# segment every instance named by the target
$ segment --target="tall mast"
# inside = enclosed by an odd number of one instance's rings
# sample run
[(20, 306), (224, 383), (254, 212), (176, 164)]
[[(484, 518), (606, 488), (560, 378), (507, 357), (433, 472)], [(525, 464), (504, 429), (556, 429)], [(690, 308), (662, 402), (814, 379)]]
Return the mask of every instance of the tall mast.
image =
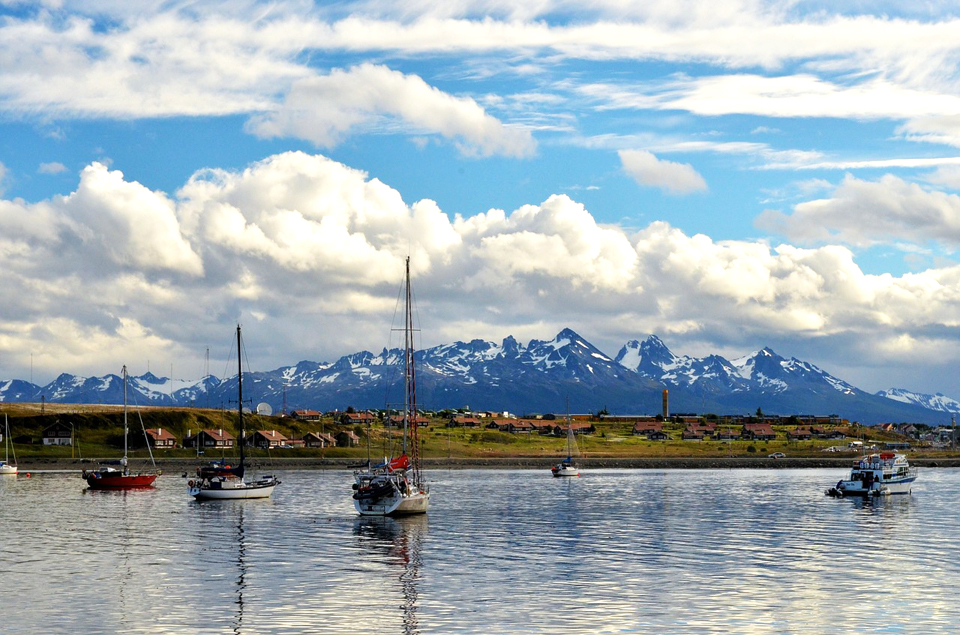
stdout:
[(124, 453), (122, 461), (122, 467), (125, 475), (127, 472), (127, 462), (128, 444), (127, 440), (128, 434), (127, 407), (127, 369), (125, 365), (122, 367), (123, 383), (123, 411), (124, 433)]
[(414, 349), (412, 296), (410, 278), (410, 260), (409, 255), (406, 260), (405, 275), (406, 284), (405, 295), (405, 404), (404, 427), (404, 452), (407, 452), (407, 430), (409, 426), (409, 443), (412, 462), (414, 483), (418, 488), (422, 486), (421, 469), (421, 461), (418, 435), (416, 389), (416, 380), (414, 360)]
[(240, 463), (241, 471), (244, 466), (244, 454), (245, 436), (242, 406), (243, 401), (242, 396), (242, 364), (241, 341), (241, 328), (238, 323), (237, 330), (238, 369), (238, 405), (239, 427)]

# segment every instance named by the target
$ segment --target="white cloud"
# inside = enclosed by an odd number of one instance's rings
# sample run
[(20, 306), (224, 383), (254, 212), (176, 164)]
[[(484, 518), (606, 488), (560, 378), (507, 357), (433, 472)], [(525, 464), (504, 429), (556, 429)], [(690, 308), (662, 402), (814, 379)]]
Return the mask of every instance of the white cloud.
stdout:
[(929, 241), (941, 243), (953, 250), (960, 248), (960, 196), (927, 190), (892, 175), (886, 175), (878, 181), (864, 181), (848, 175), (829, 198), (810, 201), (796, 205), (790, 215), (775, 211), (764, 212), (755, 222), (759, 228), (780, 234), (792, 241), (807, 243), (837, 242), (862, 247), (889, 242), (908, 241), (922, 244)]
[(272, 112), (252, 119), (248, 127), (259, 136), (293, 136), (307, 139), (322, 147), (333, 147), (352, 129), (374, 123), (378, 117), (391, 117), (400, 121), (415, 134), (434, 133), (459, 141), (462, 150), (469, 154), (489, 155), (530, 156), (537, 146), (528, 131), (508, 126), (486, 113), (473, 99), (455, 97), (430, 86), (418, 76), (406, 75), (383, 66), (364, 64), (347, 70), (336, 69), (327, 75), (301, 80), (295, 83), (281, 106)]
[(707, 185), (704, 179), (691, 165), (678, 163), (660, 159), (650, 152), (641, 150), (623, 150), (618, 152), (624, 170), (629, 176), (642, 185), (660, 188), (672, 194), (685, 194), (707, 190)]
[(51, 162), (47, 163), (41, 163), (38, 168), (38, 173), (43, 174), (59, 174), (67, 171), (67, 168), (62, 163), (56, 162)]
[[(561, 194), (508, 213), (496, 209), (468, 218), (450, 218), (430, 200), (406, 204), (395, 190), (365, 174), (321, 156), (284, 152), (236, 172), (209, 170), (197, 174), (173, 196), (151, 191), (96, 163), (83, 170), (76, 192), (33, 204), (0, 200), (0, 266), (5, 272), (7, 300), (0, 308), (0, 355), (13, 362), (35, 352), (38, 370), (101, 373), (122, 362), (150, 359), (199, 371), (205, 347), (227, 339), (233, 322), (257, 319), (248, 336), (255, 367), (275, 367), (305, 358), (323, 360), (385, 343), (405, 256), (411, 254), (425, 346), (492, 332), (549, 336), (552, 330), (573, 324), (589, 337), (595, 330), (614, 343), (647, 331), (705, 340), (821, 339), (889, 342), (905, 335), (929, 341), (931, 332), (960, 326), (960, 267), (950, 266), (902, 276), (864, 274), (847, 248), (831, 245), (810, 249), (752, 241), (718, 241), (655, 222), (634, 234), (599, 224), (583, 205)], [(821, 237), (802, 230), (805, 224), (825, 224), (831, 236), (853, 242), (858, 231), (873, 239), (885, 232), (920, 241), (935, 234), (960, 236), (960, 202), (888, 177), (874, 184), (848, 178), (828, 200), (797, 206), (793, 217), (781, 219), (801, 240)], [(868, 355), (882, 356), (883, 345)]]

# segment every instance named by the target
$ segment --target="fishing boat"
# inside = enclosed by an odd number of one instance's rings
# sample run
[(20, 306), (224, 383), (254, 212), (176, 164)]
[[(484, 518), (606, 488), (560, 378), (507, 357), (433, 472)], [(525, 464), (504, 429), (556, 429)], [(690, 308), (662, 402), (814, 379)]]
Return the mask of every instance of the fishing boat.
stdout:
[[(131, 472), (128, 463), (128, 432), (127, 399), (127, 369), (124, 364), (122, 371), (123, 383), (123, 421), (124, 453), (122, 458), (114, 464), (120, 467), (113, 467), (110, 463), (102, 462), (99, 469), (91, 471), (84, 471), (82, 475), (90, 489), (100, 490), (111, 489), (128, 489), (152, 487), (159, 475), (154, 462), (153, 471), (145, 471)], [(152, 464), (153, 458), (149, 442), (144, 434)]]
[(18, 468), (14, 449), (14, 458), (13, 463), (9, 463), (10, 437), (8, 416), (5, 413), (5, 429), (4, 433), (5, 457), (4, 461), (0, 461), (0, 475), (18, 475)]
[(423, 478), (418, 432), (414, 352), (412, 298), (410, 278), (410, 261), (407, 257), (405, 272), (404, 379), (403, 441), (401, 455), (392, 459), (385, 459), (380, 465), (372, 466), (368, 463), (365, 469), (354, 471), (353, 498), (356, 511), (363, 516), (394, 516), (427, 513), (430, 495)]
[(233, 468), (224, 466), (206, 471), (201, 468), (196, 479), (188, 481), (188, 494), (199, 500), (244, 499), (260, 499), (270, 497), (280, 481), (272, 475), (265, 475), (249, 480), (245, 480), (245, 437), (242, 384), (243, 386), (241, 328), (239, 323), (236, 330), (238, 355), (238, 404), (239, 426), (239, 464)]
[(910, 494), (918, 473), (916, 467), (911, 467), (905, 455), (892, 452), (883, 452), (863, 456), (854, 462), (848, 478), (839, 480), (836, 485), (826, 490), (825, 494), (836, 497), (844, 497), (851, 496), (868, 497), (903, 494)]
[(577, 453), (577, 446), (574, 434), (573, 426), (568, 416), (567, 427), (566, 458), (551, 468), (551, 472), (554, 477), (580, 477), (580, 470), (574, 461), (574, 457)]

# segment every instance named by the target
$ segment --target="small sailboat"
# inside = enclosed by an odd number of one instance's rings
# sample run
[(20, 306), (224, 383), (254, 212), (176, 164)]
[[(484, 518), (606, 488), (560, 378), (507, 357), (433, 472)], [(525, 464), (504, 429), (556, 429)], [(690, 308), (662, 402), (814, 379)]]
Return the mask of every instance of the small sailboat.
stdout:
[(239, 464), (231, 469), (225, 466), (219, 469), (199, 473), (197, 479), (188, 481), (188, 494), (199, 500), (244, 499), (260, 499), (270, 497), (280, 481), (272, 475), (265, 475), (253, 480), (244, 480), (245, 468), (245, 437), (242, 384), (243, 386), (241, 326), (238, 324), (236, 332), (237, 336), (238, 362), (238, 387), (239, 445), (240, 449)]
[(580, 472), (574, 461), (574, 456), (578, 455), (578, 450), (574, 434), (573, 425), (568, 416), (567, 421), (567, 436), (566, 447), (567, 457), (551, 468), (551, 472), (554, 477), (561, 477), (580, 476)]
[[(90, 489), (126, 489), (151, 487), (159, 475), (154, 464), (154, 471), (139, 471), (135, 473), (129, 469), (127, 456), (128, 450), (127, 385), (127, 369), (124, 364), (122, 371), (123, 379), (123, 391), (124, 453), (122, 458), (118, 463), (120, 467), (105, 466), (93, 471), (84, 471), (82, 475)], [(148, 441), (147, 445), (148, 451), (150, 446)], [(153, 460), (151, 451), (151, 461)]]
[(5, 448), (5, 459), (0, 462), (0, 475), (18, 475), (18, 468), (14, 449), (14, 458), (13, 463), (9, 463), (9, 451), (11, 446), (9, 426), (8, 416), (5, 413), (5, 430), (3, 435)]
[(356, 511), (363, 516), (393, 516), (426, 513), (429, 505), (429, 491), (423, 479), (418, 430), (414, 354), (412, 297), (410, 279), (410, 265), (408, 256), (405, 271), (404, 382), (405, 392), (403, 422), (403, 443), (401, 455), (376, 466), (370, 466), (354, 472), (353, 499)]

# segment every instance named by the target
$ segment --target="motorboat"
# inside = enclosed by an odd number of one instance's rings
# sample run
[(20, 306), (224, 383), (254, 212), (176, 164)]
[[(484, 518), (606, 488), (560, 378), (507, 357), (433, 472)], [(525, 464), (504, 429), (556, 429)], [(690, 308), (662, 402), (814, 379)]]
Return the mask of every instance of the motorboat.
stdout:
[(917, 468), (911, 467), (904, 453), (881, 452), (863, 456), (854, 462), (848, 478), (839, 480), (836, 485), (826, 490), (827, 495), (838, 497), (854, 496), (867, 497), (906, 494), (910, 494), (918, 473)]

